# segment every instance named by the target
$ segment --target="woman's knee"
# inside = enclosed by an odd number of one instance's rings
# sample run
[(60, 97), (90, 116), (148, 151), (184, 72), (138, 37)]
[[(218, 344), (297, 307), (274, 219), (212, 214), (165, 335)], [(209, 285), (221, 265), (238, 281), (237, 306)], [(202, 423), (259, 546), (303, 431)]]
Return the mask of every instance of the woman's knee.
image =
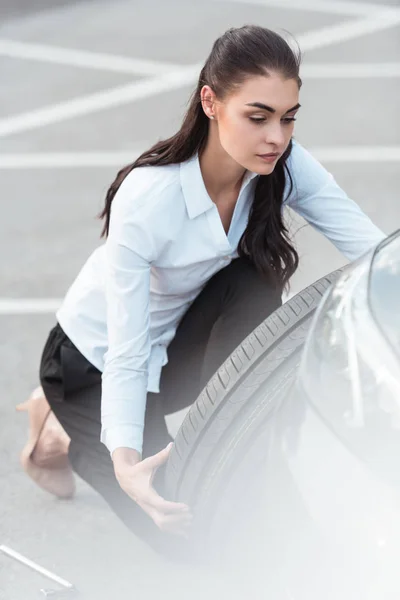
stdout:
[(243, 289), (243, 284), (249, 285), (252, 289), (269, 290), (273, 290), (281, 293), (282, 289), (280, 285), (274, 280), (272, 274), (270, 276), (266, 274), (261, 273), (250, 259), (246, 257), (237, 257), (227, 266), (214, 275), (212, 279), (218, 284), (225, 285), (229, 284), (231, 288), (235, 287), (239, 289)]
[(234, 260), (226, 269), (223, 280), (221, 277), (221, 291), (223, 290), (225, 309), (231, 308), (235, 308), (241, 312), (256, 311), (257, 315), (265, 318), (272, 312), (281, 305), (282, 289), (272, 278), (265, 274), (260, 273), (252, 261), (245, 257), (241, 257)]

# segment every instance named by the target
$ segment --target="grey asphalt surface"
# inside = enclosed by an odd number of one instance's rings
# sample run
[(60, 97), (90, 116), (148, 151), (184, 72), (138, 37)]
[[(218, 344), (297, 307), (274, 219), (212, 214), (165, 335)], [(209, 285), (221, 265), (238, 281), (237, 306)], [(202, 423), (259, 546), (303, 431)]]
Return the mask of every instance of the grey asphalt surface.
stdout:
[[(104, 502), (84, 482), (78, 482), (78, 496), (71, 502), (60, 502), (39, 489), (22, 472), (17, 457), (25, 441), (27, 424), (25, 416), (15, 413), (14, 408), (37, 384), (37, 373), (41, 350), (55, 316), (50, 312), (46, 314), (0, 314), (0, 544), (6, 544), (77, 585), (84, 599), (133, 598), (218, 598), (243, 595), (220, 576), (170, 565), (133, 537), (108, 510)], [(0, 11), (0, 38), (186, 65), (204, 60), (215, 38), (229, 27), (253, 22), (276, 29), (285, 29), (297, 35), (354, 18), (337, 14), (205, 0), (200, 3), (175, 0), (169, 2), (117, 0), (112, 4), (99, 1), (70, 3), (66, 0), (3, 2)], [(99, 242), (100, 224), (94, 217), (102, 206), (105, 190), (117, 170), (115, 166), (58, 168), (0, 168), (1, 203), (0, 236), (0, 299), (61, 298), (89, 253)], [(400, 146), (400, 126), (398, 116), (399, 78), (305, 79), (301, 97), (302, 107), (296, 130), (297, 139), (307, 147), (368, 146)], [(119, 107), (0, 137), (0, 157), (10, 154), (69, 152), (136, 152), (175, 132), (193, 86), (189, 85)], [(127, 74), (81, 68), (19, 58), (0, 56), (0, 120), (44, 106), (144, 78)], [(387, 234), (400, 227), (399, 162), (326, 161), (326, 165), (339, 182)], [(305, 53), (304, 63), (371, 63), (400, 62), (400, 25)], [(291, 213), (290, 220), (296, 239), (302, 263), (292, 282), (292, 293), (346, 262), (332, 245)], [(39, 589), (53, 584), (0, 554), (0, 600), (29, 600), (41, 597)], [(176, 431), (183, 416), (179, 414), (169, 420), (172, 433)], [(398, 7), (399, 3), (393, 0), (384, 4)]]

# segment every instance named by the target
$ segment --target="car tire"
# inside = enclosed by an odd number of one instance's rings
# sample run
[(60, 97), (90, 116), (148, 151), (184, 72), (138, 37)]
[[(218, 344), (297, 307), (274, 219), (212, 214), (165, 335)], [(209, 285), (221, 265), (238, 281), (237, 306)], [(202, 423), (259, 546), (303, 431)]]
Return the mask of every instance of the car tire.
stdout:
[[(246, 438), (251, 441), (252, 432), (276, 409), (282, 397), (278, 392), (293, 381), (301, 353), (314, 313), (326, 291), (342, 272), (343, 267), (320, 279), (287, 301), (254, 330), (235, 350), (210, 380), (188, 412), (176, 436), (165, 471), (164, 488), (170, 500), (185, 502), (193, 508), (199, 530), (203, 529), (205, 521), (217, 500), (219, 484), (229, 470), (229, 466), (238, 462), (238, 452), (242, 453)], [(264, 389), (261, 399), (257, 391)]]

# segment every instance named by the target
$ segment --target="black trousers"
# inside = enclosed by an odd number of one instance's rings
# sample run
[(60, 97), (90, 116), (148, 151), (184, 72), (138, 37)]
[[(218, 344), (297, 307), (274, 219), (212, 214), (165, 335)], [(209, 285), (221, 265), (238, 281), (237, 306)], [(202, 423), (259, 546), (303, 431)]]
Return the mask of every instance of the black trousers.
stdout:
[[(180, 322), (175, 337), (168, 348), (168, 363), (162, 370), (159, 394), (148, 393), (145, 418), (143, 449), (143, 458), (158, 452), (171, 440), (166, 427), (165, 416), (192, 404), (208, 381), (234, 349), (266, 318), (281, 304), (281, 290), (261, 276), (248, 258), (237, 258), (211, 278), (192, 304)], [(43, 352), (40, 368), (41, 383), (51, 408), (71, 439), (69, 456), (74, 471), (104, 497), (111, 508), (132, 531), (159, 551), (173, 557), (174, 545), (178, 553), (183, 543), (173, 536), (160, 532), (149, 517), (123, 492), (116, 481), (109, 452), (100, 441), (101, 420), (100, 415), (101, 373), (86, 360), (58, 324), (51, 331)], [(162, 494), (162, 468), (158, 473), (155, 485)]]

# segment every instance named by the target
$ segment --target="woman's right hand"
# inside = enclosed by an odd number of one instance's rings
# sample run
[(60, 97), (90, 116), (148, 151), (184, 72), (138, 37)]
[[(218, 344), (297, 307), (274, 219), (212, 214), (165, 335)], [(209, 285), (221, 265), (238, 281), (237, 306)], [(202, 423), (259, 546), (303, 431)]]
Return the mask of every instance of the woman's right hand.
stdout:
[(123, 448), (118, 448), (114, 451), (112, 456), (116, 478), (120, 486), (152, 519), (162, 531), (187, 537), (192, 518), (189, 507), (185, 504), (167, 501), (158, 494), (152, 484), (156, 470), (167, 461), (173, 443), (171, 442), (167, 447), (155, 455), (141, 461), (139, 453), (134, 450)]

